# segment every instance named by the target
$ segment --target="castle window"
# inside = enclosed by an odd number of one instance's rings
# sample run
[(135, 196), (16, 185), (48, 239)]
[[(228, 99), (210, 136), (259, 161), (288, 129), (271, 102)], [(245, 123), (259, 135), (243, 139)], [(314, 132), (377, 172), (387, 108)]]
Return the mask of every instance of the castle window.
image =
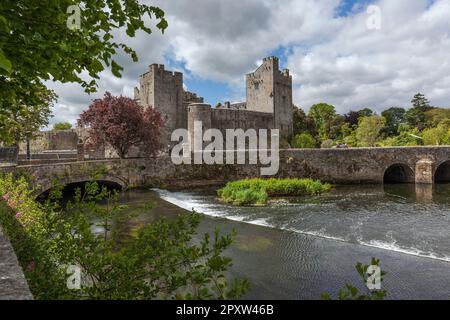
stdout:
[(285, 103), (286, 103), (286, 96), (282, 96), (282, 102)]
[(255, 82), (254, 85), (254, 89), (257, 90), (259, 89), (259, 82)]

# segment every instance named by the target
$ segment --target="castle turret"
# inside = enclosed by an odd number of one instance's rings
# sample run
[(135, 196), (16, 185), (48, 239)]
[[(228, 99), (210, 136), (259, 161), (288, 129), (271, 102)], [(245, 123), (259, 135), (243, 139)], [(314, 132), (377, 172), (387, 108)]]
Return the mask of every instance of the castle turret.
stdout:
[(246, 76), (247, 103), (246, 106), (247, 110), (271, 113), (274, 115), (274, 128), (279, 129), (282, 136), (286, 137), (292, 134), (293, 128), (292, 78), (287, 69), (279, 71), (279, 61), (277, 57), (268, 57), (263, 59), (263, 63), (255, 72), (251, 73)]
[[(204, 147), (203, 140), (203, 133), (207, 130), (211, 128), (212, 121), (211, 114), (211, 105), (202, 103), (193, 103), (188, 106), (188, 130), (190, 138), (191, 150), (198, 150)], [(201, 142), (201, 144), (196, 144), (196, 142)]]

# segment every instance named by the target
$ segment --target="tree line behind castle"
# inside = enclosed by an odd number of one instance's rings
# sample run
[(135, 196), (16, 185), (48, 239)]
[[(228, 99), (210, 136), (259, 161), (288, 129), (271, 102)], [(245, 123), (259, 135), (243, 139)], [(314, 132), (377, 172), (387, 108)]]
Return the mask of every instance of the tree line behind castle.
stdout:
[(337, 113), (333, 105), (322, 103), (311, 106), (309, 112), (305, 113), (301, 108), (294, 108), (294, 133), (289, 145), (295, 148), (338, 147), (379, 147), (402, 146), (437, 145), (450, 145), (450, 109), (431, 106), (424, 94), (418, 92), (413, 98), (409, 109), (398, 107), (391, 107), (378, 114), (369, 108), (363, 108), (357, 111), (351, 111), (342, 115)]

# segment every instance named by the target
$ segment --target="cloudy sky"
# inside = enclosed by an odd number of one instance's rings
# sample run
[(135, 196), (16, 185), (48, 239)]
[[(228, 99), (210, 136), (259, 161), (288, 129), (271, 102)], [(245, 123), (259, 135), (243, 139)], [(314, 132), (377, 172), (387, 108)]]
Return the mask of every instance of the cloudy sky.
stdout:
[(244, 75), (254, 70), (264, 56), (275, 55), (281, 59), (281, 67), (290, 69), (294, 82), (294, 103), (307, 111), (313, 103), (324, 102), (332, 103), (340, 113), (367, 107), (379, 111), (392, 106), (408, 107), (412, 96), (419, 91), (424, 92), (434, 106), (450, 107), (450, 0), (223, 0), (144, 0), (150, 4), (160, 6), (165, 12), (170, 26), (163, 35), (156, 30), (150, 35), (140, 32), (136, 38), (128, 39), (123, 35), (118, 35), (139, 52), (139, 63), (133, 63), (124, 55), (119, 55), (118, 60), (125, 69), (122, 78), (118, 79), (106, 71), (101, 74), (98, 93), (89, 95), (85, 94), (80, 86), (73, 84), (48, 83), (59, 96), (52, 122), (67, 121), (75, 123), (79, 113), (88, 106), (91, 100), (102, 95), (106, 90), (132, 97), (139, 75), (145, 72), (151, 63), (164, 63), (167, 69), (182, 71), (186, 88), (204, 97), (207, 102), (213, 104), (225, 101), (241, 101), (245, 99)]

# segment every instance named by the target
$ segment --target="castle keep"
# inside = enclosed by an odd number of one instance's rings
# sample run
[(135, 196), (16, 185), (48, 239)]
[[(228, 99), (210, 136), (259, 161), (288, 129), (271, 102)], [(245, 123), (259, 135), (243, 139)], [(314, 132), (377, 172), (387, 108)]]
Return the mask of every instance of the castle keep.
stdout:
[(194, 121), (202, 121), (204, 129), (214, 128), (223, 131), (227, 129), (279, 129), (282, 137), (287, 137), (292, 134), (293, 126), (292, 77), (287, 69), (280, 71), (278, 58), (274, 57), (263, 58), (263, 64), (252, 73), (246, 75), (246, 102), (236, 103), (225, 102), (224, 104), (214, 108), (204, 102), (203, 98), (183, 89), (183, 74), (179, 72), (173, 72), (165, 70), (164, 65), (153, 64), (149, 67), (149, 71), (140, 76), (139, 83), (139, 88), (135, 88), (135, 100), (144, 107), (153, 107), (161, 113), (166, 121), (164, 136), (170, 141), (170, 135), (174, 129), (181, 128), (192, 129)]

